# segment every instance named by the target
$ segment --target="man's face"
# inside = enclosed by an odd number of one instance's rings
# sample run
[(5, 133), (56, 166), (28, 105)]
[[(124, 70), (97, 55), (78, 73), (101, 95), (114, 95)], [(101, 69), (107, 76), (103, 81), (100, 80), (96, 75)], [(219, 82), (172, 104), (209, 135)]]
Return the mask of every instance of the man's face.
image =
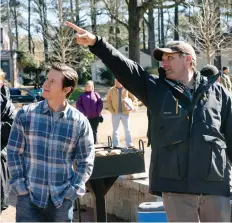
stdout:
[(228, 67), (225, 71), (224, 69), (224, 73), (227, 74), (228, 74), (230, 70), (229, 69)]
[(116, 79), (115, 80), (115, 85), (117, 88), (121, 88), (122, 86), (120, 82)]
[(58, 71), (53, 69), (49, 71), (47, 80), (44, 83), (42, 87), (43, 91), (42, 90), (42, 95), (45, 99), (50, 100), (65, 99), (67, 92), (67, 88), (64, 88), (63, 90), (63, 79), (64, 77), (61, 71)]
[(171, 53), (173, 54), (168, 53), (164, 53), (162, 57), (162, 61), (161, 63), (166, 72), (166, 74), (169, 79), (178, 80), (178, 77), (185, 74), (188, 69), (188, 68), (190, 65), (189, 59), (190, 60), (191, 60), (191, 56), (187, 55), (186, 56), (182, 56), (178, 53)]

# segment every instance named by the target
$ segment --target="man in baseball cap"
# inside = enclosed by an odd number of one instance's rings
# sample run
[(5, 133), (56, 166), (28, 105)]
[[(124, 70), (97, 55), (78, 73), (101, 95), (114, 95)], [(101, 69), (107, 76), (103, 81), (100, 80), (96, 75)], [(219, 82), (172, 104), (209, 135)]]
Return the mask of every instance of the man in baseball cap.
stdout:
[(167, 53), (171, 54), (176, 53), (181, 53), (189, 55), (191, 55), (193, 60), (196, 61), (196, 56), (195, 52), (193, 48), (190, 44), (183, 41), (171, 41), (173, 42), (169, 42), (165, 48), (158, 48), (154, 49), (153, 54), (154, 58), (159, 61), (163, 61), (162, 60), (163, 53)]
[[(228, 159), (232, 160), (232, 140), (231, 133), (232, 119), (231, 98), (228, 91), (218, 84), (201, 75), (196, 69), (196, 55), (192, 46), (182, 41), (175, 41), (168, 43), (166, 47), (155, 49), (153, 54), (155, 59), (162, 62), (159, 71), (159, 78), (155, 78), (150, 75), (137, 63), (127, 58), (103, 39), (71, 23), (66, 24), (77, 31), (76, 40), (78, 44), (88, 46), (91, 52), (98, 56), (122, 85), (146, 105), (151, 116), (151, 126), (149, 131), (151, 139), (151, 160), (149, 174), (149, 192), (158, 195), (162, 195), (166, 213), (169, 221), (182, 222), (217, 222), (230, 221), (229, 164)], [(138, 126), (143, 123), (138, 120)]]

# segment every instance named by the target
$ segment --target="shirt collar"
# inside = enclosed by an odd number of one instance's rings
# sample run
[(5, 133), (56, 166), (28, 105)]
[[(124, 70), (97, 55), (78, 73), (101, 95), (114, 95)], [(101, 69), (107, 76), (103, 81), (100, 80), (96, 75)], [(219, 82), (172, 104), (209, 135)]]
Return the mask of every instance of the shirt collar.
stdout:
[[(67, 118), (69, 110), (70, 110), (70, 106), (67, 100), (66, 101), (67, 104), (64, 110), (60, 112), (60, 117), (65, 118)], [(48, 104), (47, 100), (45, 99), (44, 98), (43, 111), (44, 114), (48, 112), (48, 111), (52, 112), (49, 107)]]

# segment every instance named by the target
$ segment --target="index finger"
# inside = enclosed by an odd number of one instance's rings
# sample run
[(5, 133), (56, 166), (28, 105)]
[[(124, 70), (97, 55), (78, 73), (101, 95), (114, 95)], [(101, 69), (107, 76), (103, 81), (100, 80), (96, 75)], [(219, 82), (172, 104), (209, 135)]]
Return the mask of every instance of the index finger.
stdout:
[(78, 32), (83, 33), (87, 32), (85, 30), (70, 22), (66, 21), (65, 24), (66, 25), (72, 28)]

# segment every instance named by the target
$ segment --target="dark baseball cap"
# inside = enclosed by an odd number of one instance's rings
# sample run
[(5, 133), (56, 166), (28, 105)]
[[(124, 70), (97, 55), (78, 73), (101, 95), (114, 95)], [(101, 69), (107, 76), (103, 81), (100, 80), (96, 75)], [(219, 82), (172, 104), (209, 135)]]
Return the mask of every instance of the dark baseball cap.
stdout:
[(171, 53), (169, 54), (176, 53), (183, 53), (189, 55), (191, 55), (193, 60), (196, 61), (196, 56), (195, 52), (193, 48), (190, 44), (183, 41), (172, 41), (167, 44), (165, 48), (155, 48), (153, 52), (153, 55), (156, 60), (161, 61), (162, 61), (163, 52), (164, 53)]

